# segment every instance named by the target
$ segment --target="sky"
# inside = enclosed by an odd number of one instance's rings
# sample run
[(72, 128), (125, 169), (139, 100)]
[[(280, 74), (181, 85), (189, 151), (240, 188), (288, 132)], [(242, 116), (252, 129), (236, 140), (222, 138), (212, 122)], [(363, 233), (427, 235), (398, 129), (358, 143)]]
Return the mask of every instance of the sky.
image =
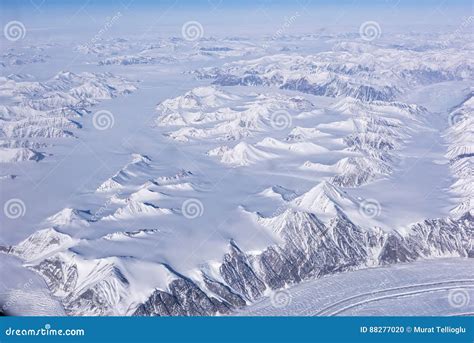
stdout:
[(273, 33), (290, 18), (297, 17), (288, 32), (289, 34), (312, 33), (322, 29), (329, 30), (343, 28), (344, 32), (356, 32), (363, 21), (375, 21), (381, 24), (386, 32), (392, 27), (410, 30), (435, 25), (450, 25), (455, 29), (468, 17), (473, 15), (472, 2), (463, 0), (423, 0), (419, 1), (397, 0), (345, 0), (339, 1), (317, 0), (300, 0), (292, 1), (272, 0), (242, 1), (216, 0), (162, 0), (158, 1), (146, 0), (75, 0), (0, 0), (0, 23), (2, 28), (10, 21), (21, 21), (27, 28), (30, 38), (51, 33), (69, 35), (89, 35), (101, 29), (110, 19), (120, 13), (120, 19), (107, 34), (115, 36), (149, 33), (153, 35), (180, 36), (181, 25), (188, 21), (199, 21), (205, 28), (205, 36), (231, 35), (235, 34), (253, 36)]

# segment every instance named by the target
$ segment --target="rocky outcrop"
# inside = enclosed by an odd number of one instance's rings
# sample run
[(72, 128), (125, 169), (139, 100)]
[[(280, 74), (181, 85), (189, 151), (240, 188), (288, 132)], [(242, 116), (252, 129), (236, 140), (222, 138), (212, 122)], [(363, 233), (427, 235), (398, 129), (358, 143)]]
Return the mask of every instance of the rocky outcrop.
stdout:
[[(65, 234), (60, 234), (54, 230), (45, 230), (31, 237), (17, 247), (3, 248), (4, 252), (13, 253), (24, 258), (37, 258), (29, 266), (42, 275), (53, 294), (61, 300), (68, 315), (123, 315), (128, 314), (138, 316), (191, 316), (227, 314), (264, 296), (269, 292), (309, 279), (335, 273), (378, 265), (408, 262), (423, 258), (440, 257), (473, 257), (474, 221), (472, 215), (468, 213), (458, 219), (439, 219), (427, 220), (413, 225), (405, 232), (394, 231), (386, 232), (377, 228), (362, 228), (339, 210), (334, 218), (324, 223), (313, 214), (291, 208), (276, 216), (269, 218), (259, 217), (258, 221), (263, 228), (282, 239), (280, 244), (270, 246), (259, 253), (245, 254), (233, 239), (229, 244), (229, 252), (225, 254), (222, 261), (214, 272), (209, 274), (203, 269), (200, 277), (191, 279), (173, 270), (170, 266), (153, 264), (147, 270), (151, 273), (160, 273), (167, 283), (152, 290), (144, 300), (133, 300), (133, 282), (129, 277), (140, 261), (130, 264), (129, 258), (120, 257), (86, 260), (70, 249), (63, 252), (54, 252), (63, 244), (67, 245), (70, 240)], [(45, 246), (39, 242), (32, 244), (42, 237), (53, 246), (46, 255), (37, 254), (36, 246)]]
[(292, 210), (288, 210), (275, 218), (263, 219), (264, 225), (273, 229), (283, 238), (283, 244), (269, 247), (258, 255), (248, 255), (241, 251), (234, 241), (230, 242), (230, 252), (226, 254), (219, 270), (226, 284), (204, 278), (207, 289), (220, 295), (222, 301), (210, 298), (193, 283), (183, 281), (170, 283), (170, 292), (157, 291), (143, 304), (138, 307), (134, 315), (212, 315), (218, 313), (227, 313), (233, 309), (246, 305), (244, 300), (252, 301), (262, 296), (266, 289), (277, 289), (309, 279), (329, 274), (371, 266), (413, 261), (422, 258), (448, 256), (468, 257), (472, 255), (472, 240), (474, 236), (474, 222), (471, 215), (467, 214), (458, 220), (446, 219), (425, 220), (412, 226), (409, 233), (404, 235), (396, 231), (386, 233), (379, 229), (366, 230), (354, 224), (342, 213), (325, 225), (312, 214)]

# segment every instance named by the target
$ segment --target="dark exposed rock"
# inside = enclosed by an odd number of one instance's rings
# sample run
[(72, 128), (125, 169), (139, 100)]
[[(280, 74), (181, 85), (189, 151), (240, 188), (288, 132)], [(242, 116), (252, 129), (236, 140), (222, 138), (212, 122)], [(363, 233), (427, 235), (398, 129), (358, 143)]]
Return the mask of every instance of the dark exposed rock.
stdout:
[[(259, 268), (254, 268), (248, 256), (240, 250), (233, 240), (230, 245), (230, 252), (226, 255), (219, 271), (228, 286), (203, 276), (207, 289), (225, 300), (218, 307), (215, 299), (209, 298), (193, 284), (182, 280), (171, 282), (172, 295), (157, 290), (148, 301), (137, 309), (134, 315), (148, 315), (152, 314), (167, 315), (207, 315), (244, 306), (245, 302), (237, 293), (250, 300), (260, 297), (267, 286), (272, 289), (282, 288), (287, 284), (297, 283), (304, 279), (366, 266), (372, 258), (378, 259), (378, 263), (383, 264), (412, 261), (418, 258), (447, 254), (462, 256), (467, 256), (469, 238), (467, 232), (472, 230), (473, 223), (471, 217), (466, 217), (458, 221), (446, 220), (430, 220), (414, 225), (410, 234), (405, 237), (395, 232), (387, 234), (380, 230), (365, 231), (352, 223), (342, 212), (325, 226), (312, 214), (290, 210), (285, 214), (284, 227), (279, 228), (284, 241), (283, 245), (269, 247), (260, 254), (252, 257)], [(377, 251), (381, 248), (380, 254), (374, 255), (373, 251)]]
[(204, 281), (208, 290), (212, 292), (220, 297), (225, 301), (232, 306), (239, 307), (245, 306), (246, 304), (245, 300), (240, 296), (232, 291), (228, 286), (217, 281), (212, 280), (204, 275)]
[(170, 293), (165, 292), (160, 290), (156, 290), (147, 301), (139, 306), (133, 315), (140, 316), (186, 316), (213, 315), (217, 313), (225, 313), (229, 312), (229, 307), (225, 303), (206, 295), (202, 290), (189, 280), (183, 279), (178, 279), (172, 281), (169, 285)]
[(53, 293), (59, 290), (66, 292), (70, 292), (75, 288), (78, 276), (77, 269), (76, 265), (69, 265), (65, 262), (59, 258), (55, 257), (41, 261), (38, 265), (37, 265), (32, 268), (36, 270), (44, 277), (47, 284), (50, 289)]
[(247, 256), (238, 248), (236, 244), (232, 240), (231, 245), (231, 251), (224, 256), (224, 260), (220, 268), (220, 273), (228, 285), (249, 300), (253, 300), (261, 296), (266, 287), (264, 283), (259, 279), (249, 263)]

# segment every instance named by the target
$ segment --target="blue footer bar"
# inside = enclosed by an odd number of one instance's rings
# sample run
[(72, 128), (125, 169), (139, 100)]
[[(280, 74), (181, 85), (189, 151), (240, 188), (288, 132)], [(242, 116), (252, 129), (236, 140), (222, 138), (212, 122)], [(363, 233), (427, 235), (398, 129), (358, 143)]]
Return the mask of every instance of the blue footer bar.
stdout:
[(0, 317), (0, 342), (134, 342), (161, 342), (165, 343), (178, 342), (235, 343), (246, 342), (289, 342), (293, 343), (302, 342), (433, 342), (473, 342), (474, 318), (470, 317), (191, 317), (31, 317)]

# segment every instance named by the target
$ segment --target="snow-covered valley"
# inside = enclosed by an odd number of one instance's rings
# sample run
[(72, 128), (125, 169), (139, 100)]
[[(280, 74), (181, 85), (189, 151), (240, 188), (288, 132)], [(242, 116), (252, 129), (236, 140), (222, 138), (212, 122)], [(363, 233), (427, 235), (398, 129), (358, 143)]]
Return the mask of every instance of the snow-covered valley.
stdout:
[[(473, 97), (472, 34), (465, 34), (469, 43), (455, 39), (446, 41), (442, 33), (428, 30), (422, 33), (384, 32), (382, 39), (369, 42), (351, 31), (320, 35), (302, 34), (269, 38), (214, 34), (195, 40), (169, 35), (105, 37), (97, 41), (32, 42), (33, 50), (11, 41), (0, 56), (0, 198), (1, 204), (0, 261), (2, 277), (0, 299), (13, 314), (118, 315), (442, 315), (472, 313), (474, 214), (473, 209)], [(451, 291), (461, 289), (468, 300), (461, 309), (447, 302)], [(40, 305), (31, 310), (25, 305), (34, 300)]]

